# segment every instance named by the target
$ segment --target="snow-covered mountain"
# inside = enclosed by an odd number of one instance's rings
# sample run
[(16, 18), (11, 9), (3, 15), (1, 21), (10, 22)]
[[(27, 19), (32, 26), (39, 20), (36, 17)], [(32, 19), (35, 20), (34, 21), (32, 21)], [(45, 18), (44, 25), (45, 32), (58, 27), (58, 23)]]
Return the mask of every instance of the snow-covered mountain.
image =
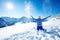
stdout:
[(43, 22), (43, 28), (47, 30), (45, 33), (45, 31), (41, 31), (40, 29), (39, 33), (36, 29), (36, 23), (32, 22), (30, 23), (17, 23), (14, 25), (10, 27), (0, 28), (0, 40), (60, 40), (60, 19), (52, 18), (52, 19), (46, 22)]
[(4, 17), (0, 17), (0, 28), (4, 28), (5, 27), (14, 25), (14, 24), (19, 22), (24, 23), (32, 22), (32, 18), (28, 18), (24, 16), (20, 18), (16, 18)]

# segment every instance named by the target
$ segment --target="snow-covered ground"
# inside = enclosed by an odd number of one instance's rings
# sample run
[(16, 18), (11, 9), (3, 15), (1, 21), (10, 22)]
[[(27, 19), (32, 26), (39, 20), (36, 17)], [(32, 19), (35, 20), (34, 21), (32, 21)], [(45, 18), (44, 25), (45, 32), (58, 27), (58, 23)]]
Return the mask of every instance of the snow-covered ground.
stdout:
[(36, 24), (37, 23), (16, 23), (15, 25), (6, 27), (4, 28), (0, 28), (0, 40), (8, 37), (11, 35), (19, 33), (24, 32), (33, 28), (33, 25), (35, 28)]
[(36, 29), (36, 23), (30, 22), (32, 23), (16, 23), (15, 25), (6, 27), (5, 28), (1, 28), (0, 31), (0, 40), (60, 40), (60, 19), (54, 19), (56, 18), (52, 19), (46, 22), (43, 22), (43, 28), (48, 30), (46, 31), (48, 32), (43, 31), (39, 31), (39, 33)]

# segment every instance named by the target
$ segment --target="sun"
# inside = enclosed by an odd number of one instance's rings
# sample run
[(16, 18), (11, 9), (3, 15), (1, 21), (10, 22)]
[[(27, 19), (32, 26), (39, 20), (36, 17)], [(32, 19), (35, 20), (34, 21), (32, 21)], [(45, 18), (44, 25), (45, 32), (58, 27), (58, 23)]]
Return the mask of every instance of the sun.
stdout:
[(10, 10), (14, 9), (13, 8), (13, 4), (12, 3), (8, 3), (7, 5), (6, 3), (6, 7)]

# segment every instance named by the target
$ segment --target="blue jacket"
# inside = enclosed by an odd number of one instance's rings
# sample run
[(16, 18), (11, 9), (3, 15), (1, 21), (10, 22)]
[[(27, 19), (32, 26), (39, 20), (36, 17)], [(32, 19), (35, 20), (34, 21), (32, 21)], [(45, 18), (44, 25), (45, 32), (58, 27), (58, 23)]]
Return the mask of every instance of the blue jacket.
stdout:
[(48, 21), (47, 20), (47, 18), (51, 16), (48, 16), (48, 17), (41, 19), (36, 19), (32, 17), (34, 22), (38, 23), (37, 24), (37, 26), (42, 26), (42, 22)]

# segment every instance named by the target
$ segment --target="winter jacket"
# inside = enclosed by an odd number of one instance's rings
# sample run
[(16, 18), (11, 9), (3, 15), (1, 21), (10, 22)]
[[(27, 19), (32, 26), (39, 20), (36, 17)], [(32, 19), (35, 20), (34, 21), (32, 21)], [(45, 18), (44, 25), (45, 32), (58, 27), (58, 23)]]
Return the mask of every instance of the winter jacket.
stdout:
[(49, 15), (48, 17), (41, 19), (36, 19), (32, 17), (33, 21), (37, 23), (37, 26), (42, 26), (42, 22), (44, 22), (48, 20), (46, 19), (50, 17)]

